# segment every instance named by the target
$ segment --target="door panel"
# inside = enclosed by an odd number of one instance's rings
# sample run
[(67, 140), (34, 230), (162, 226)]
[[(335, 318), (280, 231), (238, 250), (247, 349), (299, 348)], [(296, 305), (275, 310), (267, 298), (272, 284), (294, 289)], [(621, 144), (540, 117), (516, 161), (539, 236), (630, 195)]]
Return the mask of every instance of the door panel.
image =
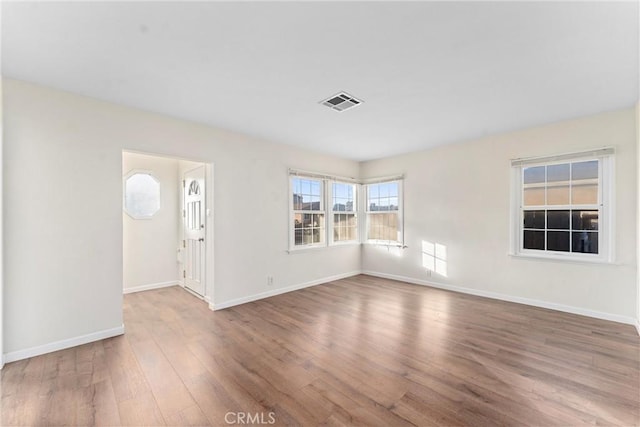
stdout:
[(183, 217), (184, 237), (183, 246), (185, 250), (184, 271), (183, 275), (186, 287), (200, 295), (205, 295), (205, 237), (206, 233), (205, 196), (205, 166), (185, 172), (183, 184), (184, 199), (183, 208)]

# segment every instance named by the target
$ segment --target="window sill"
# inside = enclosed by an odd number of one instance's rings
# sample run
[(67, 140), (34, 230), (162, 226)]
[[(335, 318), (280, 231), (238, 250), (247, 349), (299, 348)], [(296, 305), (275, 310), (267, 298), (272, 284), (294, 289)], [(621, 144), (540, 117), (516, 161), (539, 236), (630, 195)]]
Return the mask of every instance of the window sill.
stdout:
[(307, 246), (296, 248), (292, 248), (285, 251), (289, 254), (294, 254), (312, 252), (320, 250), (344, 247), (349, 247), (358, 246), (362, 244), (359, 242), (351, 242), (347, 243), (342, 243), (329, 245)]
[(375, 241), (367, 241), (363, 244), (374, 246), (382, 246), (392, 248), (390, 247), (405, 249), (409, 247), (405, 245), (400, 243), (387, 243)]
[(540, 254), (518, 253), (509, 253), (508, 255), (511, 257), (531, 260), (548, 261), (554, 262), (576, 264), (580, 264), (613, 265), (613, 266), (622, 264), (616, 262), (605, 259), (599, 258), (594, 258), (570, 257), (556, 256)]

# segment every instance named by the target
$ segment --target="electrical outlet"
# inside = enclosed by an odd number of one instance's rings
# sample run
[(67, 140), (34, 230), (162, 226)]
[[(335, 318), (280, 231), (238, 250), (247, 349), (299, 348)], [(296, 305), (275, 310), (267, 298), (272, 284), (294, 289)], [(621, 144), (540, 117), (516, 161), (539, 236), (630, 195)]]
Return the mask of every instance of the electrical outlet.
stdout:
[(273, 284), (273, 277), (271, 276), (267, 276), (267, 284), (268, 286), (272, 286)]

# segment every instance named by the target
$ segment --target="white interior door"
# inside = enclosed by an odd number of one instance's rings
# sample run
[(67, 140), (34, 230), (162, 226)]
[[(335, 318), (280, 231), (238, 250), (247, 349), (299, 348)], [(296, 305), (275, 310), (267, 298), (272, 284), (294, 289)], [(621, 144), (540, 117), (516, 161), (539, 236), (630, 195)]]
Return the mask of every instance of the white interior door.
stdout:
[(205, 295), (205, 258), (206, 212), (205, 199), (205, 165), (184, 173), (183, 190), (184, 197), (183, 214), (184, 238), (183, 242), (184, 256), (183, 276), (185, 286), (200, 295)]

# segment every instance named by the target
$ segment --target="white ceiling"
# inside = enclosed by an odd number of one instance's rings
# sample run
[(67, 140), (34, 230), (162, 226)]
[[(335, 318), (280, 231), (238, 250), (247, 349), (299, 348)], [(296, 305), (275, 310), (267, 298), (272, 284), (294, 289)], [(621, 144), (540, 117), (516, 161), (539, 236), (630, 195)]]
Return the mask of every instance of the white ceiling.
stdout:
[[(378, 158), (477, 137), (630, 106), (638, 100), (639, 80), (638, 1), (630, 2), (516, 2), (300, 2), (168, 3), (164, 2), (86, 3), (2, 3), (2, 72), (6, 76), (237, 131), (275, 141), (358, 160)], [(318, 103), (341, 90), (363, 100), (364, 104), (340, 114)]]

